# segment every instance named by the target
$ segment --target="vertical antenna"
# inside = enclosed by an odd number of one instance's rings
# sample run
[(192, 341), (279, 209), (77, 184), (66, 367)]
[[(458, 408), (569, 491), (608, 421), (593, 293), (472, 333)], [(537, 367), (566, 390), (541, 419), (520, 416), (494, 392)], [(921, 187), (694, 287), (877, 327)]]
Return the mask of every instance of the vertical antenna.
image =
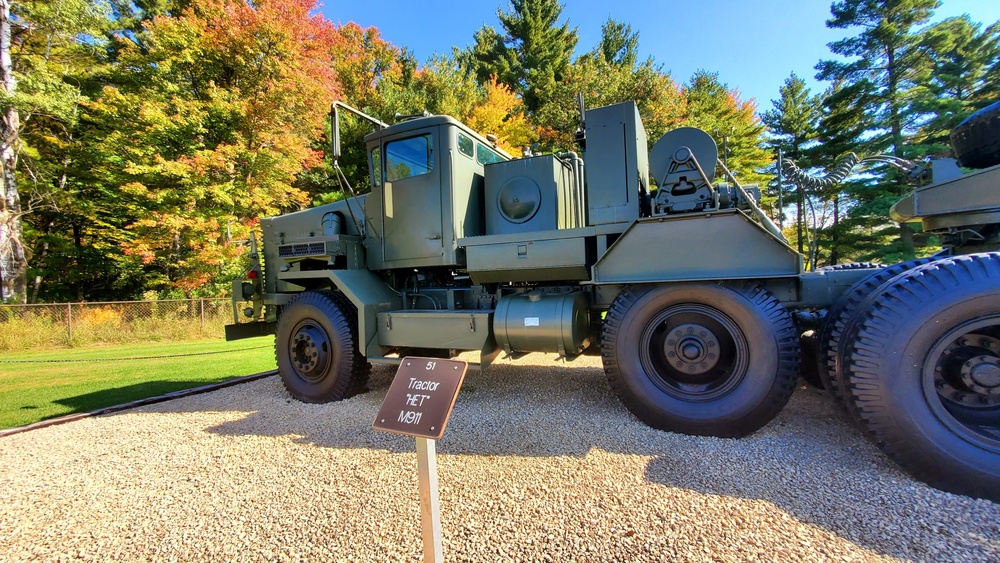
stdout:
[(782, 166), (783, 164), (782, 159), (783, 157), (781, 148), (778, 148), (777, 174), (778, 192), (778, 219), (779, 229), (783, 229), (783, 219), (784, 215), (783, 208), (783, 189)]

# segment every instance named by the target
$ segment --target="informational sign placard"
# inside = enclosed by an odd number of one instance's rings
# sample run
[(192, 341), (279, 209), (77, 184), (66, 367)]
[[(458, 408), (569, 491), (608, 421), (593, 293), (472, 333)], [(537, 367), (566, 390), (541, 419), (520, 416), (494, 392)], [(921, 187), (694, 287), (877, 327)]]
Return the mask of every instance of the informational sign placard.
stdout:
[(377, 430), (436, 440), (441, 438), (468, 368), (468, 362), (436, 358), (406, 357), (401, 362), (372, 427)]

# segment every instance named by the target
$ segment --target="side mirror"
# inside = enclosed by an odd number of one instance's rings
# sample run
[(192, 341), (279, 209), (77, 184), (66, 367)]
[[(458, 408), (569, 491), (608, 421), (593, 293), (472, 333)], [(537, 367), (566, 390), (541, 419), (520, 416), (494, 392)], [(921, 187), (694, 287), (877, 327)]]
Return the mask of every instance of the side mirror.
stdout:
[(339, 101), (335, 101), (331, 107), (331, 157), (335, 168), (341, 155), (339, 127), (339, 113), (338, 108), (342, 108), (372, 123), (379, 129), (389, 127), (387, 124), (352, 107)]
[(333, 103), (331, 109), (331, 156), (334, 166), (336, 166), (341, 155), (340, 137), (339, 130), (339, 126), (338, 103)]

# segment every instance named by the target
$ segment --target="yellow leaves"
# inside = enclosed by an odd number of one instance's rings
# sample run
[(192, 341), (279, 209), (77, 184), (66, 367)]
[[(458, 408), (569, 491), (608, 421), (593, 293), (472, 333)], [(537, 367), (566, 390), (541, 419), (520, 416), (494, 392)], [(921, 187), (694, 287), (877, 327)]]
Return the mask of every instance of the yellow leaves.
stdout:
[(521, 101), (516, 94), (505, 85), (498, 83), (495, 75), (484, 87), (484, 99), (473, 108), (467, 122), (470, 128), (485, 135), (492, 133), (498, 137), (498, 144), (504, 151), (518, 153), (517, 148), (528, 146), (538, 138), (525, 118)]
[(148, 188), (143, 184), (139, 182), (131, 182), (121, 185), (120, 190), (126, 194), (136, 196), (148, 196), (149, 192)]

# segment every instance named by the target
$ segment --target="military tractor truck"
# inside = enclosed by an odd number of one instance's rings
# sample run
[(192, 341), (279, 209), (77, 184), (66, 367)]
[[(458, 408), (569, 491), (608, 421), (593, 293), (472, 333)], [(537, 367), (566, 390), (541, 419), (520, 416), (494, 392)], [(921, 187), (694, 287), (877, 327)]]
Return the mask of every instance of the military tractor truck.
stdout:
[(1000, 166), (963, 175), (954, 163), (934, 163), (931, 182), (895, 207), (900, 219), (918, 220), (946, 246), (945, 256), (890, 267), (830, 268), (807, 273), (802, 259), (758, 206), (759, 189), (743, 185), (719, 162), (716, 142), (704, 131), (687, 127), (668, 132), (648, 150), (646, 133), (634, 102), (583, 110), (583, 124), (576, 137), (583, 152), (512, 158), (492, 142), (449, 116), (419, 116), (389, 125), (338, 102), (332, 108), (333, 160), (340, 158), (339, 117), (347, 110), (371, 121), (373, 131), (364, 138), (370, 170), (370, 194), (261, 221), (262, 245), (253, 240), (247, 275), (234, 283), (238, 319), (226, 329), (229, 340), (274, 332), (278, 370), (287, 390), (302, 402), (333, 402), (364, 390), (371, 362), (397, 362), (405, 355), (446, 357), (477, 350), (483, 369), (500, 354), (548, 352), (570, 360), (581, 354), (600, 354), (609, 384), (626, 408), (651, 427), (690, 434), (740, 438), (772, 421), (789, 399), (799, 377), (801, 333), (820, 334), (821, 373), (880, 447), (914, 476), (947, 491), (1000, 500), (1000, 253), (996, 253), (1000, 220)]

